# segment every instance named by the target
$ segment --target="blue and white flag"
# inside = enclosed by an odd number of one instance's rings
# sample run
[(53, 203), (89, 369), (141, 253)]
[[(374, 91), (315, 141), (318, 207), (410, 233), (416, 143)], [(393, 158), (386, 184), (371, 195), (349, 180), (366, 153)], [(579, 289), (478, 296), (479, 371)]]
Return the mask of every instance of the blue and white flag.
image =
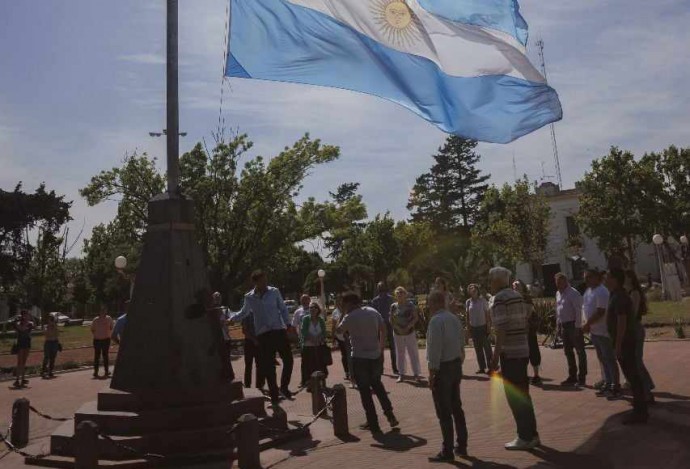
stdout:
[(400, 104), (449, 133), (486, 142), (507, 143), (561, 118), (562, 112), (557, 93), (548, 85), (526, 56), (527, 25), (520, 14), (517, 0), (231, 0), (230, 42), (226, 76), (309, 84), (346, 89), (374, 95)]

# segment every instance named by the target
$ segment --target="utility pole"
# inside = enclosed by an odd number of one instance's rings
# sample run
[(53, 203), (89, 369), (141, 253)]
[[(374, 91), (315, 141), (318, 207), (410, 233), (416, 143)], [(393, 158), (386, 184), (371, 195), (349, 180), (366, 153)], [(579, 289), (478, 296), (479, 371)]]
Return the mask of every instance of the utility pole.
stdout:
[[(558, 148), (555, 129), (555, 123), (550, 123), (550, 130), (555, 164), (556, 174), (559, 190), (563, 190), (562, 178), (561, 171)], [(548, 81), (544, 51), (544, 41), (541, 39), (537, 39), (536, 44), (539, 51), (539, 55), (541, 63), (541, 67), (544, 78), (548, 85)]]
[(178, 0), (167, 0), (167, 119), (167, 192), (171, 195), (177, 194), (179, 186), (179, 96), (178, 73)]

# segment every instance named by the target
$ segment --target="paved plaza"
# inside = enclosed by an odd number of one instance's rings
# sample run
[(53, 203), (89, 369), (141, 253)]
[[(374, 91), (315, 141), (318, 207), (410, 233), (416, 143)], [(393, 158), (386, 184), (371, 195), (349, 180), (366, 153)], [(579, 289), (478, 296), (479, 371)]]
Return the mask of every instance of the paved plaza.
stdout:
[[(462, 394), (469, 432), (469, 458), (457, 459), (454, 467), (503, 468), (642, 468), (687, 469), (690, 462), (690, 341), (647, 342), (645, 360), (657, 384), (656, 395), (658, 404), (652, 408), (648, 426), (628, 427), (620, 425), (621, 415), (630, 408), (628, 400), (611, 402), (595, 397), (592, 389), (564, 389), (557, 385), (567, 374), (562, 350), (543, 349), (543, 387), (532, 389), (543, 446), (530, 453), (513, 453), (503, 450), (503, 444), (514, 437), (514, 424), (506, 403), (501, 384), (474, 374), (476, 363), (473, 350), (468, 348)], [(282, 469), (335, 467), (362, 468), (422, 468), (447, 466), (427, 463), (427, 458), (440, 450), (440, 433), (428, 388), (407, 383), (398, 384), (389, 373), (384, 379), (400, 422), (400, 431), (391, 431), (384, 425), (384, 435), (377, 439), (357, 428), (364, 416), (356, 391), (348, 389), (349, 418), (353, 441), (343, 442), (335, 438), (329, 420), (322, 420), (313, 425), (311, 440), (292, 443), (287, 447), (262, 453), (262, 466)], [(0, 383), (0, 430), (7, 427), (13, 400), (25, 396), (41, 411), (56, 416), (71, 416), (84, 402), (95, 400), (96, 394), (108, 382), (92, 379), (89, 371), (63, 374), (51, 381), (32, 379), (28, 390), (12, 391), (9, 382)], [(31, 416), (31, 452), (47, 451), (49, 434), (60, 424)], [(284, 405), (290, 419), (306, 422), (311, 419), (310, 394), (300, 393), (295, 400)], [(0, 465), (3, 469), (25, 468), (21, 456), (1, 452)], [(336, 353), (328, 384), (341, 383), (343, 374)], [(596, 381), (600, 375), (593, 351), (589, 349), (590, 367), (589, 383)], [(239, 377), (243, 370), (243, 360), (233, 362)], [(298, 380), (299, 360), (296, 360), (293, 388)]]

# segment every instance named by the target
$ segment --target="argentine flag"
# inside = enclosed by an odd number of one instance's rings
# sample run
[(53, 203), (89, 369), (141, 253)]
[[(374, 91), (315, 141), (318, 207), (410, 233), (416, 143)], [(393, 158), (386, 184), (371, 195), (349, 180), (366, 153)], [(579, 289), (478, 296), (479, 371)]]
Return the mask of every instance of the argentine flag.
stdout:
[(520, 14), (517, 0), (231, 0), (230, 34), (226, 76), (299, 83), (346, 89), (377, 96), (400, 104), (448, 133), (485, 142), (508, 143), (545, 125), (561, 119), (562, 112), (558, 96), (526, 57), (527, 25)]

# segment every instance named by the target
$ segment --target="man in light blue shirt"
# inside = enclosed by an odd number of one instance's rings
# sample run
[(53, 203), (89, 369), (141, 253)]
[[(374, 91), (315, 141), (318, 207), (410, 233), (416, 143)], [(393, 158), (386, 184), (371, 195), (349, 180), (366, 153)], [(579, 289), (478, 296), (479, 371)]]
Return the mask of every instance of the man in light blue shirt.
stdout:
[[(246, 317), (252, 314), (255, 332), (259, 347), (259, 365), (268, 385), (272, 404), (277, 405), (281, 394), (288, 399), (292, 397), (289, 387), (293, 368), (293, 358), (287, 333), (287, 328), (291, 329), (288, 310), (279, 289), (268, 285), (268, 279), (266, 273), (261, 270), (253, 271), (251, 278), (256, 287), (245, 295), (243, 305), (240, 311), (231, 315), (232, 322), (242, 321)], [(280, 355), (283, 365), (280, 390), (277, 385), (275, 358), (276, 352)]]
[[(467, 444), (468, 436), (465, 417), (460, 396), (460, 387), (462, 376), (462, 367), (465, 355), (463, 327), (458, 317), (445, 309), (446, 298), (444, 292), (434, 291), (429, 296), (427, 301), (432, 317), (429, 323), (427, 334), (427, 357), (430, 375), (429, 379), (436, 412), (441, 427), (443, 438), (442, 450), (438, 455), (429, 458), (429, 462), (453, 462), (456, 455), (463, 456), (467, 455)], [(457, 442), (454, 449), (454, 435)]]

